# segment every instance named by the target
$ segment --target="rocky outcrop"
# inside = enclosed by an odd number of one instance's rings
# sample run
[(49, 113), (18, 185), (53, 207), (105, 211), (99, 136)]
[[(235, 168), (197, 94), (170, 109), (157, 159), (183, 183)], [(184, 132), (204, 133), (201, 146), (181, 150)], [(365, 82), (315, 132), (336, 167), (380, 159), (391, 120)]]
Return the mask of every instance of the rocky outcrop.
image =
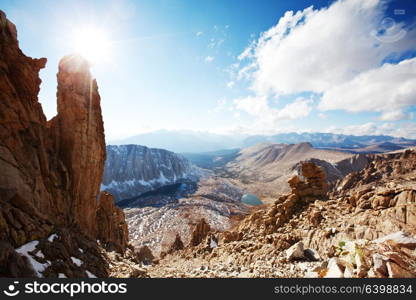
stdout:
[(184, 249), (184, 245), (179, 234), (176, 234), (174, 242), (172, 244), (169, 249), (167, 253), (172, 253), (177, 251), (180, 250)]
[(291, 178), (288, 182), (293, 194), (297, 195), (301, 199), (306, 202), (324, 198), (328, 190), (328, 186), (326, 176), (326, 174), (323, 169), (312, 162), (309, 161), (301, 163), (298, 171), (298, 175)]
[[(1, 239), (9, 241), (14, 246), (20, 245), (31, 239), (35, 239), (48, 233), (51, 229), (51, 222), (62, 222), (58, 215), (67, 209), (67, 198), (64, 192), (54, 195), (49, 191), (56, 186), (64, 185), (62, 177), (47, 176), (51, 174), (66, 173), (66, 167), (53, 158), (49, 159), (48, 147), (50, 143), (48, 132), (46, 128), (46, 119), (37, 98), (41, 81), (38, 74), (40, 69), (44, 67), (47, 59), (33, 59), (24, 55), (18, 45), (16, 28), (0, 10), (0, 96), (2, 100), (0, 104), (0, 198), (0, 231)], [(50, 214), (53, 218), (48, 218)]]
[(299, 165), (298, 171), (298, 175), (293, 176), (288, 182), (291, 189), (291, 193), (282, 196), (264, 212), (263, 210), (259, 210), (243, 221), (239, 226), (239, 230), (243, 231), (252, 232), (259, 230), (263, 232), (273, 232), (291, 219), (294, 213), (308, 204), (318, 199), (325, 199), (328, 188), (326, 179), (326, 175), (322, 168), (310, 161), (306, 161)]
[[(98, 262), (102, 257), (96, 239), (102, 239), (104, 244), (114, 244), (119, 251), (125, 251), (127, 242), (127, 231), (122, 212), (110, 204), (111, 198), (103, 197), (97, 201), (104, 164), (105, 155), (104, 134), (97, 84), (90, 74), (88, 63), (79, 56), (67, 56), (60, 61), (58, 76), (58, 115), (47, 123), (38, 99), (39, 86), (41, 82), (38, 73), (45, 65), (46, 59), (33, 59), (24, 55), (19, 48), (15, 27), (0, 10), (0, 113), (0, 237), (1, 241), (0, 258), (16, 258), (0, 272), (9, 276), (23, 276), (27, 274), (22, 266), (20, 257), (26, 256), (26, 265), (33, 260), (44, 264), (44, 270), (40, 271), (33, 270), (36, 276), (56, 276), (53, 260), (65, 255), (48, 250), (46, 239), (54, 232), (67, 232), (63, 235), (79, 238), (79, 245), (89, 244), (94, 253), (88, 260)], [(77, 250), (71, 241), (60, 246), (60, 252), (71, 253)], [(85, 276), (85, 271), (67, 271), (66, 276)], [(95, 275), (104, 276), (109, 274), (104, 268)], [(44, 251), (44, 258), (35, 254), (35, 249)], [(51, 262), (48, 266), (46, 260)]]
[(63, 57), (59, 64), (57, 99), (57, 108), (58, 114), (48, 124), (52, 133), (52, 138), (56, 146), (55, 150), (60, 159), (67, 168), (69, 179), (68, 185), (71, 202), (71, 209), (74, 220), (79, 225), (88, 233), (94, 236), (97, 231), (95, 218), (96, 208), (96, 201), (103, 172), (105, 157), (105, 148), (104, 131), (100, 103), (100, 97), (95, 79), (90, 74), (88, 62), (81, 57), (74, 55)]
[(137, 252), (137, 259), (143, 263), (147, 265), (152, 264), (154, 259), (154, 257), (152, 251), (146, 246), (142, 246)]
[(196, 246), (200, 244), (203, 241), (210, 231), (210, 227), (209, 224), (206, 223), (205, 219), (201, 219), (195, 226), (191, 237), (190, 246)]
[(106, 190), (113, 194), (117, 201), (132, 198), (140, 195), (146, 192), (154, 190), (166, 185), (174, 184), (186, 180), (196, 181), (198, 173), (196, 169), (187, 159), (180, 155), (163, 149), (153, 149), (138, 145), (123, 145), (117, 146), (109, 145), (107, 148), (107, 156), (101, 189)]
[(122, 252), (126, 247), (128, 243), (128, 230), (127, 225), (125, 220), (125, 216), (123, 211), (115, 206), (113, 196), (106, 192), (101, 192), (99, 196), (97, 213), (96, 211), (98, 228), (97, 237), (102, 243), (106, 243), (107, 249), (114, 249), (119, 252)]

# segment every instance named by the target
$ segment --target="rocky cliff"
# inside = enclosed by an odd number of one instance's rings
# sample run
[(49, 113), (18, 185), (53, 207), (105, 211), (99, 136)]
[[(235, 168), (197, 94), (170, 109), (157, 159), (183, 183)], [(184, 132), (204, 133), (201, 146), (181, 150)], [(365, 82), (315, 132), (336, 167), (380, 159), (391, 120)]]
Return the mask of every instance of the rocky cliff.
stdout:
[[(58, 84), (58, 114), (51, 121), (47, 121), (38, 100), (38, 95), (40, 83), (39, 70), (45, 66), (46, 58), (36, 59), (28, 57), (19, 49), (16, 28), (0, 10), (0, 108), (0, 263), (0, 276), (21, 276), (26, 275), (54, 277), (61, 273), (67, 276), (86, 276), (86, 266), (91, 265), (96, 271), (96, 276), (107, 276), (109, 271), (106, 267), (105, 258), (100, 254), (97, 239), (121, 252), (126, 251), (127, 231), (123, 213), (109, 203), (111, 196), (103, 195), (97, 200), (105, 159), (104, 131), (97, 85), (90, 73), (88, 63), (80, 57), (72, 55), (63, 58), (60, 62), (57, 76)], [(79, 263), (79, 256), (83, 256), (83, 264)], [(41, 264), (41, 268), (35, 269)]]
[(138, 145), (125, 145), (115, 146), (111, 145), (107, 147), (107, 156), (101, 189), (106, 190), (113, 194), (117, 201), (138, 196), (144, 193), (161, 187), (161, 186), (173, 184), (183, 180), (196, 178), (196, 170), (187, 159), (180, 155), (163, 149), (153, 149)]

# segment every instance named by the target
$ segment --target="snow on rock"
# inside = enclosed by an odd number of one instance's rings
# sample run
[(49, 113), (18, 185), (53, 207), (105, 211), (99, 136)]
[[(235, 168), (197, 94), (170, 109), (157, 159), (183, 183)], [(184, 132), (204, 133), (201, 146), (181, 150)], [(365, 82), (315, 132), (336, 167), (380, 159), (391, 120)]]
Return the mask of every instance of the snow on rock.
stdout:
[(382, 243), (388, 240), (391, 240), (397, 244), (405, 247), (412, 248), (416, 248), (416, 238), (402, 231), (400, 231), (385, 236), (375, 240), (374, 242), (378, 243)]
[(53, 242), (57, 237), (58, 239), (58, 235), (57, 234), (53, 234), (49, 236), (48, 239), (49, 242)]
[(36, 255), (36, 257), (42, 258), (46, 258), (45, 257), (42, 251), (40, 250), (38, 250), (35, 255)]
[(79, 267), (83, 264), (83, 261), (77, 258), (71, 256), (71, 259), (73, 263)]
[(86, 275), (87, 273), (88, 278), (97, 278), (97, 276), (96, 276), (90, 272), (91, 271), (86, 270)]
[[(48, 260), (47, 263), (40, 263), (35, 259), (33, 257), (29, 252), (33, 252), (36, 248), (36, 247), (39, 243), (39, 241), (35, 240), (23, 245), (15, 250), (17, 253), (27, 258), (30, 264), (38, 277), (43, 277), (42, 272), (51, 264)], [(44, 254), (39, 251), (36, 253), (40, 253), (39, 252), (43, 255)]]
[(58, 276), (58, 278), (67, 278), (67, 276), (65, 274), (61, 273), (59, 273)]
[(211, 238), (210, 243), (210, 248), (216, 248), (218, 246), (216, 241), (215, 240)]

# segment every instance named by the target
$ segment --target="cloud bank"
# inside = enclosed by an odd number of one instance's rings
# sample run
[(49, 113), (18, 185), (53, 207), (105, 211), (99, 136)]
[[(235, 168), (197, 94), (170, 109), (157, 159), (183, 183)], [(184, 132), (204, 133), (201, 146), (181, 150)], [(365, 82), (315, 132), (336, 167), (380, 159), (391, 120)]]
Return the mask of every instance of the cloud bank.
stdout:
[(378, 121), (388, 121), (409, 120), (415, 116), (406, 110), (416, 103), (416, 58), (402, 59), (404, 53), (416, 50), (416, 31), (408, 24), (397, 22), (385, 16), (388, 1), (376, 0), (340, 0), (327, 7), (315, 10), (312, 6), (298, 12), (288, 11), (279, 19), (277, 24), (261, 34), (260, 38), (250, 44), (239, 56), (240, 68), (236, 80), (249, 79), (252, 96), (235, 100), (236, 108), (260, 117), (266, 116), (272, 123), (281, 120), (292, 120), (307, 116), (311, 111), (312, 103), (299, 100), (288, 104), (281, 110), (276, 110), (270, 107), (267, 100), (272, 97), (278, 98), (284, 95), (294, 95), (307, 92), (320, 97), (316, 108), (322, 112), (334, 110), (342, 110), (348, 113), (367, 112), (378, 112)]

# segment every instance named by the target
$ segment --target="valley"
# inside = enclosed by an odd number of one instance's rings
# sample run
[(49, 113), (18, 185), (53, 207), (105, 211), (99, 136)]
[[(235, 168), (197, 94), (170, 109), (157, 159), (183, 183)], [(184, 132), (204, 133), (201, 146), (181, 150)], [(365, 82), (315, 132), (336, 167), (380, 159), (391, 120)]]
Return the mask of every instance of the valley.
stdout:
[[(178, 241), (186, 247), (190, 243), (195, 226), (203, 219), (209, 227), (211, 232), (220, 233), (234, 230), (244, 218), (255, 212), (275, 203), (280, 198), (291, 191), (291, 178), (302, 173), (301, 169), (305, 163), (313, 164), (324, 172), (326, 184), (330, 190), (336, 189), (338, 184), (349, 174), (363, 170), (377, 158), (377, 154), (357, 154), (341, 151), (314, 148), (310, 143), (288, 144), (263, 143), (240, 150), (227, 150), (197, 154), (171, 155), (170, 157), (175, 160), (179, 157), (193, 172), (194, 177), (180, 180), (175, 184), (167, 184), (134, 197), (118, 201), (117, 205), (124, 209), (129, 230), (131, 243), (138, 249), (146, 246), (157, 260), (172, 252), (172, 248)], [(167, 165), (174, 166), (173, 162), (165, 161), (163, 165), (157, 161), (147, 160), (133, 156), (129, 160), (141, 165), (143, 169), (151, 169), (146, 166)], [(127, 164), (123, 166), (130, 174), (133, 167)], [(164, 175), (162, 170), (155, 172), (155, 176)], [(139, 181), (143, 179), (131, 177), (130, 181)], [(170, 173), (176, 173), (176, 169), (171, 168)], [(111, 168), (112, 164), (106, 164), (106, 168)], [(119, 160), (116, 156), (112, 160)], [(150, 183), (155, 179), (150, 178)]]

